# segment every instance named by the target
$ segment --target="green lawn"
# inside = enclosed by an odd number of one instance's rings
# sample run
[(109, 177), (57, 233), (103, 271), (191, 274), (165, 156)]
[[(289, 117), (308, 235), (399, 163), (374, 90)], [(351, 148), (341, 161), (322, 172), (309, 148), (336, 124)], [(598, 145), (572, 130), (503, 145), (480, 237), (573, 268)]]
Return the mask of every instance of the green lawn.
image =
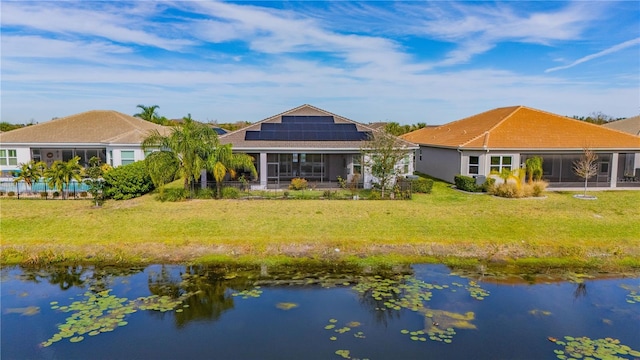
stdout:
[(462, 193), (449, 188), (447, 184), (436, 182), (432, 195), (416, 195), (409, 201), (327, 200), (194, 200), (174, 203), (157, 201), (150, 195), (127, 201), (109, 201), (101, 208), (93, 208), (90, 200), (20, 200), (4, 198), (0, 199), (2, 263), (72, 261), (105, 262), (180, 262), (219, 259), (251, 259), (255, 260), (294, 258), (343, 259), (391, 259), (401, 261), (419, 261), (427, 259), (481, 259), (497, 261), (549, 264), (568, 262), (638, 266), (640, 262), (640, 191), (615, 191), (593, 192), (599, 199), (594, 201), (574, 199), (571, 193), (547, 192), (544, 199), (507, 199)]

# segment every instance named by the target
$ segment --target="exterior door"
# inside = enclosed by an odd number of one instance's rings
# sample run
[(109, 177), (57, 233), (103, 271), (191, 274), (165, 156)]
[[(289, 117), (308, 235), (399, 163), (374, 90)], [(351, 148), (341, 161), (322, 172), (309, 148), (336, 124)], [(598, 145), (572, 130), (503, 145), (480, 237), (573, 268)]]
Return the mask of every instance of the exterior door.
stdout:
[(274, 181), (279, 184), (279, 163), (275, 162), (276, 163), (267, 163), (267, 180), (270, 181)]

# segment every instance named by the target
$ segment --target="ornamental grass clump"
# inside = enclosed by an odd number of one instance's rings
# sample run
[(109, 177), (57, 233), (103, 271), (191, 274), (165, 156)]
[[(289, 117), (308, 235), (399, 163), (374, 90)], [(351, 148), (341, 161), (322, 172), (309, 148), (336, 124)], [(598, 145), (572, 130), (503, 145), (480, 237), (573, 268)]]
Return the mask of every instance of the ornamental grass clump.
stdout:
[(495, 196), (509, 198), (519, 198), (538, 197), (542, 197), (545, 190), (548, 184), (547, 182), (541, 180), (539, 181), (534, 181), (531, 183), (504, 182), (497, 185), (495, 184), (489, 187), (488, 192), (489, 193)]
[(308, 187), (308, 183), (306, 179), (302, 178), (295, 178), (291, 180), (291, 184), (289, 185), (289, 189), (292, 190), (306, 190)]

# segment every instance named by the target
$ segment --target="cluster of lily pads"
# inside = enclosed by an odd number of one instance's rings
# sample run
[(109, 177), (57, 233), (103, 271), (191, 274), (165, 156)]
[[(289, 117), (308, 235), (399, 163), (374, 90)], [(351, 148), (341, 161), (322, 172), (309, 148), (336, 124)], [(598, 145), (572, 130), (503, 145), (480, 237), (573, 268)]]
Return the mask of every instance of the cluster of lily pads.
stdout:
[[(359, 327), (362, 323), (355, 321), (351, 321), (347, 323), (344, 326), (337, 328), (338, 319), (329, 319), (328, 324), (323, 328), (326, 330), (332, 330), (337, 334), (341, 335), (350, 332), (354, 328)], [(343, 349), (339, 349), (334, 353), (346, 359), (350, 359), (355, 360), (351, 355), (350, 350)], [(366, 338), (365, 334), (361, 330), (353, 333), (354, 338), (362, 339)], [(333, 335), (329, 338), (332, 342), (338, 340), (337, 335)], [(367, 360), (366, 359), (361, 360)]]
[(629, 359), (626, 355), (632, 358), (640, 358), (640, 352), (620, 343), (620, 340), (611, 338), (597, 339), (591, 339), (587, 337), (580, 337), (564, 336), (565, 341), (552, 339), (557, 345), (564, 346), (564, 350), (553, 350), (559, 360), (576, 359), (600, 359), (604, 360), (625, 359)]
[[(358, 327), (362, 324), (356, 321), (352, 321), (347, 323), (338, 329), (336, 323), (339, 321), (335, 319), (330, 319), (328, 324), (323, 328), (326, 330), (332, 330), (338, 334), (343, 334), (349, 332), (354, 328)], [(359, 331), (354, 333), (354, 337), (359, 338), (364, 338), (366, 337), (363, 332)], [(333, 335), (329, 339), (333, 341), (337, 340), (337, 336)]]
[(235, 297), (241, 297), (242, 299), (257, 298), (261, 296), (263, 292), (260, 286), (257, 286), (252, 289), (245, 290), (238, 292), (232, 293), (231, 295)]
[(70, 342), (79, 342), (84, 340), (84, 335), (93, 336), (112, 331), (118, 327), (127, 325), (126, 316), (139, 310), (172, 311), (181, 312), (183, 308), (178, 308), (190, 294), (186, 293), (178, 298), (171, 298), (167, 296), (152, 295), (148, 297), (142, 297), (132, 300), (125, 298), (120, 298), (110, 294), (111, 289), (95, 292), (90, 289), (83, 294), (84, 299), (76, 301), (67, 306), (61, 306), (56, 300), (50, 303), (52, 311), (73, 312), (66, 320), (66, 322), (58, 326), (59, 332), (40, 344), (45, 348), (60, 340), (68, 338)]
[(420, 341), (424, 342), (428, 339), (434, 341), (448, 343), (452, 343), (453, 335), (456, 335), (455, 329), (450, 327), (439, 331), (432, 331), (426, 332), (423, 330), (410, 331), (405, 329), (401, 330), (401, 334), (410, 336), (410, 339), (414, 341)]
[(640, 286), (632, 286), (624, 284), (621, 285), (621, 287), (629, 292), (626, 296), (626, 302), (632, 304), (640, 303)]
[(409, 275), (403, 275), (396, 278), (389, 278), (385, 279), (379, 276), (365, 278), (352, 288), (361, 294), (365, 294), (369, 293), (372, 298), (377, 301), (383, 301), (384, 308), (377, 308), (380, 310), (390, 309), (391, 310), (400, 310), (403, 308), (414, 311), (418, 311), (424, 307), (424, 302), (430, 301), (434, 290), (441, 290), (449, 288), (449, 285), (430, 284), (415, 278)]
[(489, 291), (482, 288), (480, 286), (477, 282), (473, 281), (469, 281), (469, 283), (467, 287), (466, 288), (469, 292), (472, 298), (476, 299), (477, 300), (482, 300), (486, 297), (489, 296)]

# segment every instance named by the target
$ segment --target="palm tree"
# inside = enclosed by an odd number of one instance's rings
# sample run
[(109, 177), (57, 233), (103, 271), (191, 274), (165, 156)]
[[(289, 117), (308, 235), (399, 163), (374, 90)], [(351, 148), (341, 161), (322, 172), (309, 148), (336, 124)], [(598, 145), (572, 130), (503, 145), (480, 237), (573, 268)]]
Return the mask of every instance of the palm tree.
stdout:
[[(72, 180), (81, 181), (81, 174), (82, 168), (79, 163), (80, 157), (77, 156), (66, 162), (58, 160), (54, 162), (50, 168), (46, 170), (44, 175), (48, 179), (47, 181), (48, 185), (59, 190), (59, 191), (63, 193), (63, 198), (67, 198), (69, 185)], [(68, 191), (63, 192), (64, 188)]]
[(14, 179), (14, 183), (16, 184), (21, 181), (24, 181), (28, 187), (32, 189), (33, 182), (38, 182), (43, 175), (43, 171), (46, 167), (46, 164), (42, 162), (38, 162), (31, 160), (30, 162), (21, 164), (20, 174)]
[(220, 198), (221, 194), (221, 188), (223, 180), (228, 172), (234, 178), (236, 170), (241, 169), (245, 171), (250, 171), (254, 177), (257, 177), (257, 171), (255, 167), (253, 157), (247, 154), (234, 154), (232, 151), (232, 144), (218, 145), (208, 156), (206, 165), (207, 169), (212, 172), (216, 181), (217, 197)]
[(180, 176), (179, 169), (178, 159), (173, 152), (161, 150), (162, 151), (155, 151), (148, 155), (145, 160), (145, 166), (155, 187), (162, 193), (164, 189), (165, 184), (173, 181)]
[(158, 105), (145, 106), (140, 104), (136, 107), (141, 109), (141, 112), (133, 115), (134, 117), (138, 117), (144, 120), (155, 123), (162, 124), (164, 119), (159, 116), (156, 111), (159, 107)]
[(149, 136), (143, 142), (141, 147), (145, 150), (158, 149), (172, 152), (178, 165), (179, 174), (183, 177), (185, 190), (189, 190), (194, 180), (199, 180), (201, 170), (205, 169), (205, 165), (207, 157), (218, 145), (217, 133), (211, 128), (195, 121), (189, 115), (183, 118), (183, 122), (181, 126), (172, 127), (170, 135), (162, 135), (157, 130), (153, 130)]

